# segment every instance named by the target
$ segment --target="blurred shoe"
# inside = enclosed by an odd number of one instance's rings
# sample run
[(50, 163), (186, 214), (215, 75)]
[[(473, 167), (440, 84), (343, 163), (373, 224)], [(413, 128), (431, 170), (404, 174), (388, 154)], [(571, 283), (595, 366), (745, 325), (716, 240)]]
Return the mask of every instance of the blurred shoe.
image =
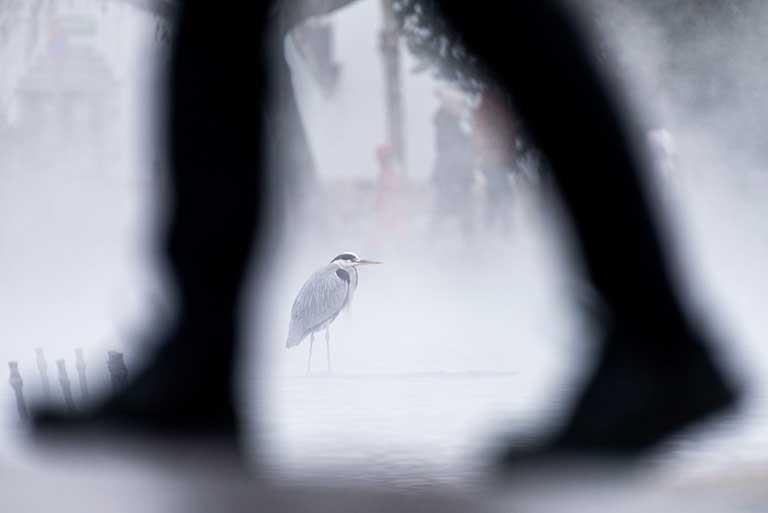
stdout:
[(645, 329), (630, 329), (626, 324), (608, 336), (596, 367), (561, 430), (541, 446), (510, 444), (499, 455), (497, 462), (501, 471), (538, 460), (587, 459), (610, 461), (627, 461), (645, 454), (674, 433), (736, 405), (739, 395), (733, 385), (728, 382), (708, 351), (688, 329), (668, 330), (667, 334)]
[(86, 432), (107, 435), (149, 437), (160, 440), (209, 439), (236, 447), (239, 439), (239, 421), (234, 402), (232, 380), (227, 363), (215, 361), (229, 356), (203, 350), (206, 345), (200, 344), (199, 333), (191, 337), (178, 334), (161, 347), (150, 365), (131, 379), (123, 390), (107, 397), (99, 403), (86, 406), (79, 411), (71, 412), (49, 408), (33, 410), (31, 417), (35, 434), (43, 437), (57, 435), (75, 435)]

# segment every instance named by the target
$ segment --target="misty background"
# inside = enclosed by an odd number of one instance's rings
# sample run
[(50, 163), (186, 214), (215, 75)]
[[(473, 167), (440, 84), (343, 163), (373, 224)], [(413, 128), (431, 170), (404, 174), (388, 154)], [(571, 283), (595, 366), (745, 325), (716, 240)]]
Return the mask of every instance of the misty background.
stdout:
[[(530, 434), (560, 417), (584, 367), (595, 331), (588, 316), (590, 296), (570, 255), (567, 228), (545, 182), (537, 173), (512, 183), (511, 229), (506, 234), (484, 225), (485, 182), (477, 171), (471, 190), (474, 228), (468, 237), (453, 220), (436, 228), (432, 176), (436, 155), (433, 117), (439, 105), (437, 91), (446, 87), (401, 47), (406, 154), (402, 179), (383, 201), (376, 149), (386, 142), (384, 78), (378, 36), (382, 21), (380, 1), (361, 0), (325, 18), (333, 27), (334, 57), (341, 67), (335, 93), (325, 93), (289, 37), (283, 46), (316, 166), (296, 204), (274, 203), (276, 225), (250, 285), (248, 352), (243, 361), (243, 401), (249, 413), (254, 451), (275, 472), (296, 476), (330, 466), (364, 480), (383, 479), (408, 485), (463, 479), (489, 444), (510, 433)], [(54, 361), (66, 357), (74, 384), (74, 348), (84, 348), (92, 389), (107, 388), (106, 350), (124, 351), (129, 370), (137, 368), (151, 343), (149, 326), (172, 308), (157, 256), (155, 224), (162, 210), (162, 95), (170, 27), (156, 17), (125, 3), (81, 1), (66, 4), (0, 1), (0, 288), (0, 361), (17, 360), (31, 402), (41, 395), (33, 348), (46, 350), (55, 400), (60, 400)], [(760, 463), (768, 452), (766, 382), (768, 321), (763, 313), (768, 237), (764, 195), (768, 192), (766, 143), (768, 75), (765, 71), (768, 7), (759, 2), (593, 1), (578, 4), (585, 21), (594, 29), (595, 48), (640, 121), (642, 132), (664, 130), (664, 157), (674, 165), (657, 165), (649, 179), (678, 256), (680, 277), (691, 306), (722, 343), (718, 348), (737, 379), (753, 387), (740, 416), (672, 441), (663, 464), (672, 476), (715, 471), (736, 461)], [(362, 270), (353, 307), (330, 327), (334, 375), (325, 375), (325, 343), (315, 344), (313, 374), (306, 378), (307, 344), (286, 351), (285, 342), (292, 301), (307, 276), (345, 250), (385, 263)], [(0, 454), (18, 456), (20, 434), (12, 391), (6, 384), (0, 396)], [(573, 169), (589, 181), (589, 169)], [(647, 152), (656, 150), (649, 133)], [(462, 99), (470, 111), (473, 98)]]

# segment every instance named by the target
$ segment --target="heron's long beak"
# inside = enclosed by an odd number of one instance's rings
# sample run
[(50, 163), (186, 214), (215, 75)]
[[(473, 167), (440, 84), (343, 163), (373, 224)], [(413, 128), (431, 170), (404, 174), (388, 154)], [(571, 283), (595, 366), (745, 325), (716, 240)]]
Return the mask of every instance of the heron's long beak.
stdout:
[(382, 264), (383, 262), (376, 261), (363, 259), (360, 259), (357, 263), (358, 265), (373, 264)]

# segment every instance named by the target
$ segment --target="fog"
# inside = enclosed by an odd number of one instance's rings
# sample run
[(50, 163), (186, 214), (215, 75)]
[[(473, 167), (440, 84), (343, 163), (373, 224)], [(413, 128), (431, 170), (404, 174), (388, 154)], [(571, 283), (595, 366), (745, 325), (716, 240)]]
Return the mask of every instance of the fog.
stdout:
[[(7, 36), (0, 48), (3, 72), (0, 76), (0, 173), (4, 182), (0, 192), (1, 299), (0, 356), (4, 362), (15, 360), (26, 383), (24, 391), (31, 403), (41, 399), (42, 392), (33, 349), (44, 349), (54, 400), (62, 402), (55, 360), (65, 358), (76, 399), (78, 395), (74, 348), (83, 348), (91, 390), (95, 392), (109, 386), (106, 350), (124, 351), (129, 365), (136, 366), (145, 352), (147, 326), (167, 302), (160, 265), (155, 255), (155, 225), (163, 181), (158, 175), (158, 126), (162, 71), (168, 59), (167, 45), (158, 39), (156, 19), (142, 11), (118, 2), (94, 9), (93, 2), (74, 2), (66, 6), (2, 5)], [(13, 395), (0, 395), (2, 425), (15, 428), (17, 415)], [(13, 450), (15, 443), (4, 443), (9, 430), (3, 429), (3, 450)]]
[[(309, 216), (289, 216), (270, 261), (270, 287), (259, 303), (264, 307), (263, 339), (261, 369), (276, 376), (266, 394), (267, 448), (300, 469), (313, 457), (324, 464), (394, 459), (392, 474), (402, 479), (402, 459), (447, 464), (452, 469), (474, 462), (485, 446), (510, 433), (529, 435), (562, 415), (596, 334), (589, 315), (590, 298), (571, 253), (558, 205), (545, 185), (536, 180), (517, 180), (513, 186), (513, 230), (506, 237), (483, 224), (483, 175), (475, 172), (475, 232), (466, 239), (457, 224), (434, 233), (434, 191), (430, 181), (435, 159), (432, 116), (437, 108), (436, 89), (443, 86), (427, 72), (405, 75), (405, 91), (408, 177), (395, 218), (383, 221), (377, 211), (374, 150), (384, 137), (382, 78), (374, 38), (361, 39), (360, 26), (376, 26), (376, 4), (363, 2), (334, 15), (339, 61), (344, 63), (338, 98), (324, 98), (294, 62), (294, 78), (320, 179)], [(760, 311), (766, 237), (763, 233), (764, 151), (760, 135), (765, 121), (756, 102), (765, 93), (759, 23), (768, 13), (759, 5), (741, 6), (737, 23), (720, 27), (720, 17), (682, 29), (663, 7), (594, 2), (582, 10), (595, 32), (596, 49), (634, 114), (657, 165), (648, 181), (657, 196), (655, 212), (665, 226), (681, 284), (697, 321), (714, 333), (721, 355), (737, 381), (755, 386), (740, 421), (715, 423), (704, 433), (683, 437), (672, 443), (667, 464), (675, 473), (717, 472), (718, 465), (737, 456), (761, 458), (763, 404), (758, 398), (766, 356), (761, 339), (765, 329)], [(307, 344), (287, 351), (283, 346), (291, 305), (305, 278), (343, 250), (386, 262), (382, 267), (364, 268), (350, 314), (340, 316), (331, 328), (333, 367), (338, 379), (303, 381), (308, 353)], [(325, 347), (320, 335), (314, 347), (313, 374), (318, 380), (325, 370)], [(650, 130), (663, 130), (670, 140), (659, 158)], [(726, 25), (733, 11), (719, 14)], [(387, 474), (385, 464), (370, 473)], [(574, 170), (588, 180), (590, 170)]]
[[(328, 466), (369, 481), (380, 479), (408, 485), (464, 479), (489, 446), (512, 433), (542, 436), (563, 413), (587, 364), (596, 330), (590, 317), (590, 289), (583, 283), (562, 212), (541, 173), (515, 177), (511, 187), (508, 231), (486, 223), (486, 181), (477, 170), (468, 194), (473, 229), (463, 231), (460, 219), (441, 219), (435, 207), (435, 114), (444, 85), (405, 52), (402, 63), (406, 153), (402, 177), (391, 190), (381, 186), (377, 149), (386, 142), (384, 73), (379, 50), (380, 2), (361, 0), (327, 18), (333, 25), (334, 59), (342, 66), (335, 93), (327, 95), (289, 37), (284, 48), (317, 173), (289, 200), (275, 193), (272, 231), (249, 282), (248, 350), (243, 365), (243, 390), (253, 432), (253, 452), (276, 472), (293, 477)], [(120, 350), (133, 370), (145, 356), (152, 324), (169, 307), (154, 229), (162, 204), (161, 84), (168, 51), (157, 18), (119, 2), (98, 11), (84, 2), (54, 16), (97, 28), (80, 32), (70, 44), (93, 57), (88, 66), (108, 69), (107, 76), (76, 84), (82, 94), (100, 98), (92, 121), (87, 113), (50, 113), (28, 98), (42, 84), (59, 94), (68, 87), (65, 71), (44, 68), (55, 50), (33, 40), (33, 21), (22, 24), (0, 46), (0, 172), (4, 183), (0, 190), (0, 360), (17, 360), (32, 401), (41, 394), (33, 348), (46, 350), (55, 398), (60, 398), (54, 360), (66, 357), (74, 387), (74, 348), (85, 348), (92, 388), (107, 387), (106, 350)], [(689, 305), (721, 343), (717, 349), (737, 379), (753, 387), (740, 417), (672, 441), (664, 467), (675, 477), (711, 472), (734, 462), (759, 462), (765, 458), (766, 383), (768, 322), (762, 312), (768, 249), (765, 164), (766, 86), (764, 37), (768, 8), (757, 2), (731, 2), (732, 8), (690, 26), (656, 3), (592, 1), (581, 9), (595, 31), (595, 45), (644, 129), (663, 129), (670, 139), (663, 156), (673, 162), (668, 170), (659, 159), (648, 184), (657, 192), (656, 212), (665, 222)], [(333, 374), (326, 372), (326, 347), (321, 333), (315, 338), (312, 373), (306, 377), (308, 341), (288, 350), (285, 346), (292, 303), (307, 277), (345, 250), (385, 263), (360, 269), (359, 287), (349, 311), (341, 314), (330, 327)], [(6, 386), (0, 397), (0, 452), (16, 453), (18, 427), (12, 390)], [(474, 99), (465, 97), (461, 104), (470, 113)], [(280, 161), (269, 170), (280, 181)], [(574, 170), (589, 180), (589, 169)]]

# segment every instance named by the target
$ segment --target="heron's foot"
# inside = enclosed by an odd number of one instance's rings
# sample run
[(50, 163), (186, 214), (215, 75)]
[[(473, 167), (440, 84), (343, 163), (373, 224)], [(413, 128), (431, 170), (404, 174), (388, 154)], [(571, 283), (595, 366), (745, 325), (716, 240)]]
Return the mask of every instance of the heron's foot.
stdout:
[(610, 461), (628, 461), (645, 454), (672, 435), (696, 423), (736, 405), (739, 395), (733, 385), (728, 382), (707, 350), (686, 333), (676, 335), (689, 338), (682, 341), (668, 339), (670, 344), (656, 344), (657, 350), (651, 348), (641, 340), (630, 340), (629, 337), (638, 337), (637, 333), (615, 334), (611, 337), (628, 337), (621, 340), (609, 339), (594, 373), (576, 402), (568, 419), (560, 431), (542, 445), (508, 444), (497, 459), (500, 469), (511, 469), (536, 460), (559, 459), (598, 459)]

